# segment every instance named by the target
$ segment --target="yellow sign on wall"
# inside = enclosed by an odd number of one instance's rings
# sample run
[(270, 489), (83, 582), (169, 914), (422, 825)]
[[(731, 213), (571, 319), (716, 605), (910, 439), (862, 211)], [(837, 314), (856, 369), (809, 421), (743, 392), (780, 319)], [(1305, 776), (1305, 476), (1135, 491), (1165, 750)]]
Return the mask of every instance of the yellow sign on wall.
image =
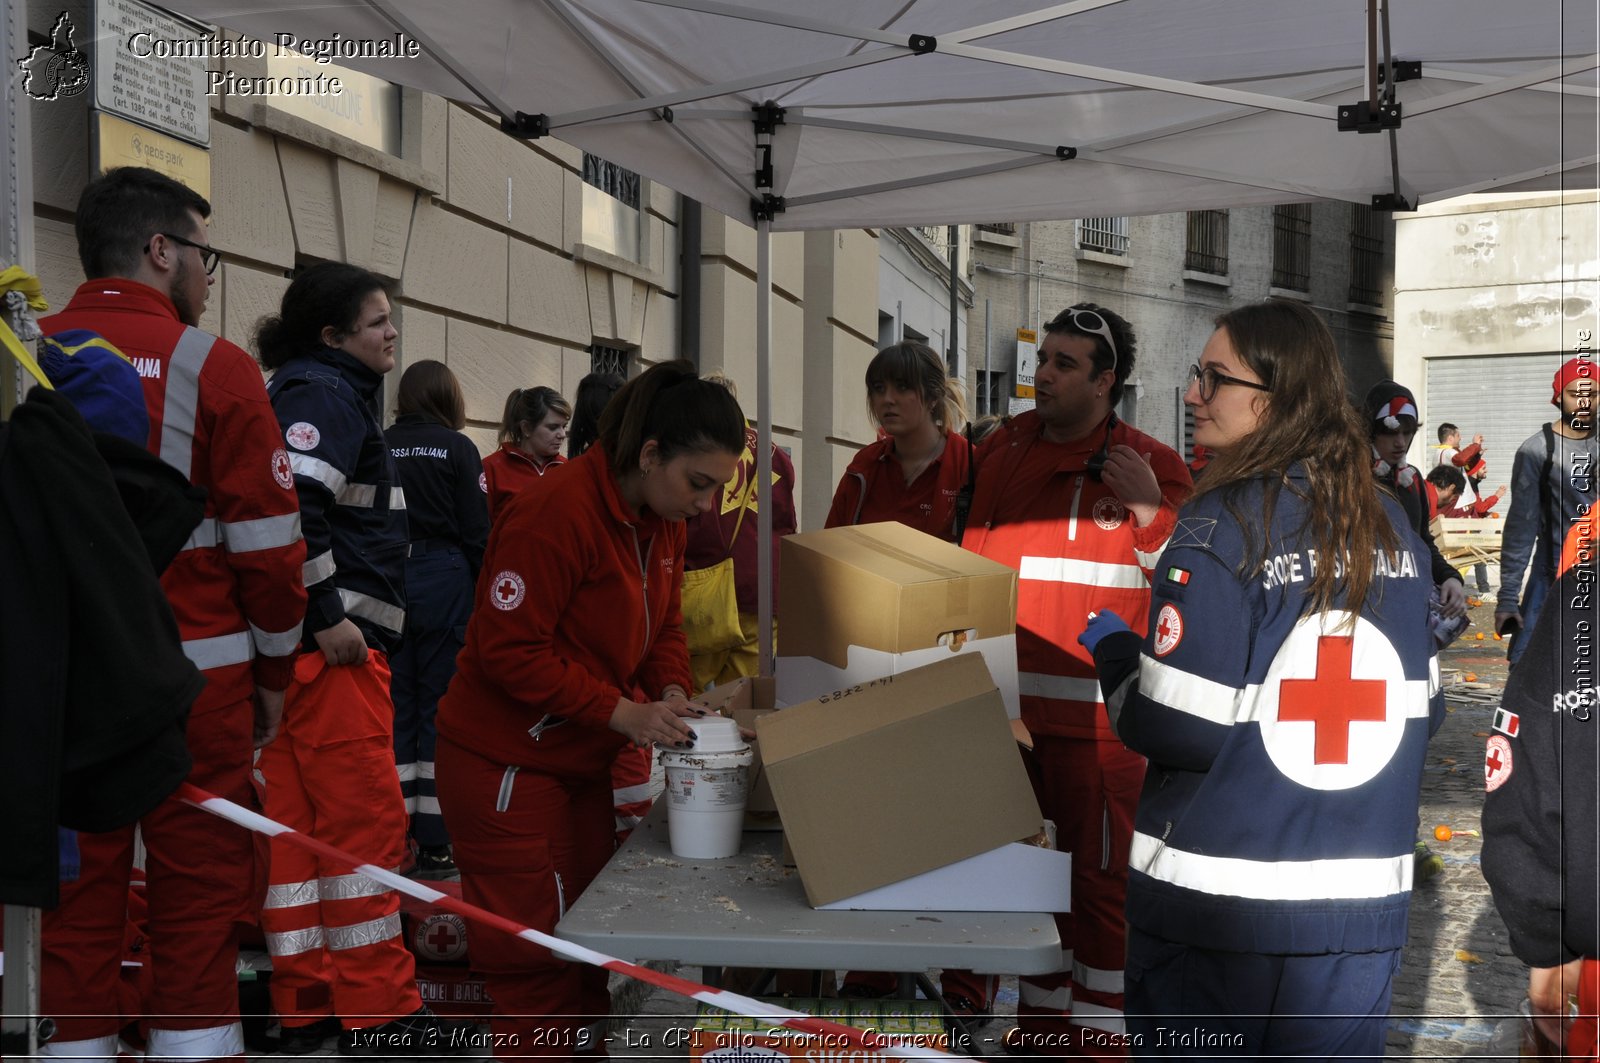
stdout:
[(102, 173), (120, 166), (145, 166), (170, 176), (209, 200), (211, 196), (211, 170), (208, 150), (103, 112), (96, 112), (97, 170)]
[(1034, 377), (1037, 360), (1037, 338), (1034, 330), (1018, 328), (1016, 332), (1016, 346), (1015, 363), (1016, 393), (1018, 397), (1028, 398), (1034, 396)]

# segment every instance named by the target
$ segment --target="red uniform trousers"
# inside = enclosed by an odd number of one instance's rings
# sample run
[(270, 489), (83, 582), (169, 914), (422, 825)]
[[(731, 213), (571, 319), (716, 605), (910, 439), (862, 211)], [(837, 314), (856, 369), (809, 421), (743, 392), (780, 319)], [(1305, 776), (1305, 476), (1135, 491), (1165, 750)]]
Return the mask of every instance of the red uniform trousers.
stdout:
[(1597, 1040), (1597, 1015), (1600, 1015), (1600, 961), (1586, 958), (1582, 966), (1577, 995), (1579, 1017), (1573, 1023), (1568, 1032), (1566, 1051), (1569, 1057), (1589, 1061), (1600, 1061), (1600, 1045)]
[[(549, 934), (565, 911), (590, 884), (614, 851), (612, 788), (609, 773), (590, 779), (563, 779), (531, 769), (518, 769), (477, 755), (441, 736), (435, 752), (440, 803), (461, 875), (464, 900)], [(491, 1019), (497, 1057), (593, 1058), (606, 1055), (597, 1027), (610, 1013), (607, 970), (561, 959), (542, 947), (497, 931), (484, 931), (471, 939), (473, 969), (483, 973), (496, 1006)]]
[[(138, 824), (145, 845), (151, 985), (148, 1057), (154, 1060), (179, 1057), (227, 1058), (245, 1050), (238, 1020), (237, 922), (250, 920), (256, 896), (252, 834), (242, 828), (169, 797)], [(126, 1020), (118, 1016), (135, 830), (131, 825), (113, 832), (79, 834), (82, 870), (77, 882), (62, 885), (60, 906), (43, 915), (41, 1007), (58, 1022), (58, 1032), (46, 1053), (114, 1059), (116, 1034)], [(255, 803), (250, 783), (253, 707), (247, 700), (190, 717), (186, 739), (194, 764), (187, 781), (209, 792), (252, 808)]]
[(630, 745), (621, 747), (611, 766), (611, 780), (613, 791), (615, 841), (619, 847), (648, 813), (653, 803), (652, 784), (653, 750)]
[[(258, 765), (265, 781), (267, 817), (383, 868), (397, 869), (405, 852), (406, 815), (394, 762), (389, 668), (383, 653), (371, 650), (364, 665), (329, 667), (319, 651), (298, 658), (279, 736), (262, 753)], [(400, 939), (399, 894), (345, 865), (332, 863), (276, 837), (271, 842), (269, 889), (261, 921), (275, 970), (269, 985), (274, 1006), (286, 1027), (300, 1026), (337, 1014), (346, 1028), (370, 1027), (416, 1011), (422, 1006), (415, 984), (413, 956)]]
[(1145, 771), (1145, 759), (1117, 742), (1035, 735), (1036, 789), (1043, 814), (1057, 825), (1058, 849), (1072, 853), (1072, 913), (1055, 916), (1064, 951), (1064, 967), (1056, 974), (1025, 976), (1019, 979), (1018, 1024), (1023, 1036), (1040, 1035), (1033, 1045), (1046, 1055), (1126, 1056), (1123, 1019), (1123, 974), (1125, 959), (1125, 903), (1134, 814)]

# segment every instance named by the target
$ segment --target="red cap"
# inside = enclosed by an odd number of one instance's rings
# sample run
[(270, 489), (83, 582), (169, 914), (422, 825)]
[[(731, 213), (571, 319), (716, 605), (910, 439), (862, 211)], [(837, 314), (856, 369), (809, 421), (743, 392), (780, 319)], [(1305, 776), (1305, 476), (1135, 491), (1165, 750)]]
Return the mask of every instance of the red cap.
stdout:
[(1596, 380), (1600, 384), (1600, 368), (1589, 356), (1581, 355), (1569, 359), (1555, 374), (1552, 383), (1553, 392), (1551, 401), (1552, 405), (1560, 406), (1560, 395), (1566, 386), (1575, 380), (1582, 379)]

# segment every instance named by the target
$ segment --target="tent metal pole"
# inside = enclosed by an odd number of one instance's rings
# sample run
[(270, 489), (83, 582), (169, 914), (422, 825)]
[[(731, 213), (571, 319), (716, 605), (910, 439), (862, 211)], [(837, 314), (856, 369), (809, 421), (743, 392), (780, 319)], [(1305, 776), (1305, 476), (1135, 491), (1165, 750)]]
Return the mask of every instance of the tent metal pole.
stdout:
[(758, 614), (760, 675), (773, 675), (773, 569), (771, 544), (773, 539), (772, 476), (771, 332), (771, 222), (768, 217), (756, 220), (756, 262), (757, 266), (756, 339), (757, 445), (758, 563), (759, 609)]

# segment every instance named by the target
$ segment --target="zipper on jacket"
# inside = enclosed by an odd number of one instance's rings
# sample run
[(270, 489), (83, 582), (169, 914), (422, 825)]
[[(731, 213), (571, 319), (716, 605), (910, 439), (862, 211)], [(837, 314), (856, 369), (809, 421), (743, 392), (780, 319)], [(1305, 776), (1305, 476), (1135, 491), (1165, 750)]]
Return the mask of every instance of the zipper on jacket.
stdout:
[(508, 766), (504, 772), (495, 807), (495, 812), (504, 812), (508, 810), (514, 785), (514, 780), (519, 768), (515, 766)]
[(629, 529), (633, 536), (636, 556), (641, 572), (642, 581), (641, 588), (642, 603), (644, 608), (644, 638), (638, 660), (643, 661), (649, 649), (651, 632), (650, 627), (650, 605), (648, 595), (648, 569), (645, 563), (636, 527), (629, 524)]
[(556, 887), (558, 907), (558, 921), (565, 916), (564, 885), (559, 871), (553, 873)]
[(544, 732), (566, 722), (566, 718), (553, 714), (546, 714), (534, 727), (530, 728), (528, 732), (535, 741), (539, 741)]
[(1109, 802), (1104, 802), (1102, 818), (1102, 853), (1100, 869), (1103, 873), (1108, 870), (1110, 865), (1111, 827)]
[(1080, 473), (1076, 478), (1074, 491), (1069, 511), (1068, 540), (1075, 541), (1080, 499), (1086, 475)]

